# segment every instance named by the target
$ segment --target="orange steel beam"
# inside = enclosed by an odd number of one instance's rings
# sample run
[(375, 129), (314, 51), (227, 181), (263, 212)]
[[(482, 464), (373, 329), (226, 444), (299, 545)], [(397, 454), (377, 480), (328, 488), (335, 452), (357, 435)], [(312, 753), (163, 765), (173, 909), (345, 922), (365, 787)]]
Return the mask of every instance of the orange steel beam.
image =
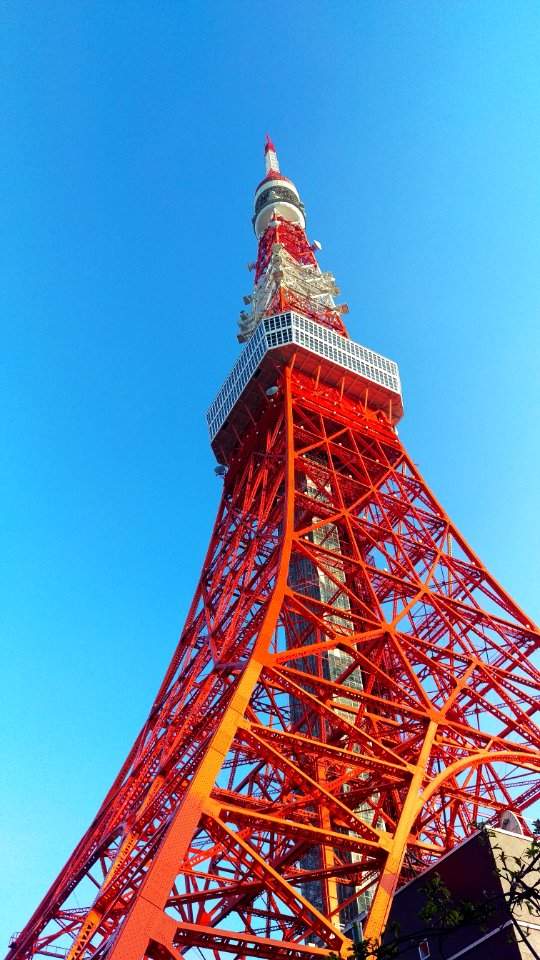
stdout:
[[(312, 379), (290, 364), (278, 378), (278, 394), (268, 399), (229, 464), (220, 508), (196, 594), (173, 661), (139, 737), (87, 834), (11, 950), (10, 960), (67, 953), (68, 959), (177, 960), (193, 946), (214, 957), (229, 952), (239, 957), (296, 958), (333, 951), (346, 955), (350, 942), (339, 926), (343, 910), (368, 888), (374, 893), (364, 935), (376, 941), (383, 931), (395, 887), (446, 853), (481, 820), (493, 821), (510, 806), (519, 812), (539, 794), (530, 781), (538, 776), (540, 674), (527, 658), (540, 644), (539, 632), (481, 564), (428, 489), (384, 415), (353, 404), (319, 377)], [(85, 909), (77, 905), (90, 888), (95, 891)]]

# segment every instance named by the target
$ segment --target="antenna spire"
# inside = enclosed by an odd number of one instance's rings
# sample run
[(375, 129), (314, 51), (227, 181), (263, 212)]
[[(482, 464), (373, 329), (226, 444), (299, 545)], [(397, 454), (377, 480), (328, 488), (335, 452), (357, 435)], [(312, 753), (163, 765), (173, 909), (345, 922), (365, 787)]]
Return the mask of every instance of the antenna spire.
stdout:
[(265, 156), (265, 162), (266, 172), (267, 176), (271, 171), (279, 172), (279, 164), (275, 148), (267, 132), (264, 152)]

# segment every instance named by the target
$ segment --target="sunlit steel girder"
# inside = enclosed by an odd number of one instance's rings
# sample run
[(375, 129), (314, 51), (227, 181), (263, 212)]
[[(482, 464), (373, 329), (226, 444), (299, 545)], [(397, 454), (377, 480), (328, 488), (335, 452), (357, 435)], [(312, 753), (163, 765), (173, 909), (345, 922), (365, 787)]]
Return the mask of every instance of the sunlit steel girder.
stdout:
[[(217, 955), (301, 957), (309, 943), (344, 954), (349, 944), (339, 926), (340, 890), (377, 885), (366, 934), (378, 934), (396, 884), (447, 852), (480, 820), (494, 822), (509, 808), (519, 811), (538, 773), (540, 737), (536, 723), (540, 676), (527, 659), (539, 642), (537, 630), (483, 567), (427, 488), (385, 416), (351, 405), (333, 388), (315, 384), (294, 370), (294, 362), (277, 374), (278, 385), (227, 471), (221, 505), (197, 592), (177, 652), (143, 730), (90, 830), (11, 952), (11, 956), (55, 955), (54, 948), (68, 944), (70, 956), (175, 956), (193, 946)], [(85, 888), (94, 892), (88, 911), (71, 910)], [(322, 890), (322, 911), (305, 895), (311, 880)], [(343, 663), (342, 675), (329, 679), (328, 659)], [(318, 853), (312, 872), (302, 866), (309, 851)]]

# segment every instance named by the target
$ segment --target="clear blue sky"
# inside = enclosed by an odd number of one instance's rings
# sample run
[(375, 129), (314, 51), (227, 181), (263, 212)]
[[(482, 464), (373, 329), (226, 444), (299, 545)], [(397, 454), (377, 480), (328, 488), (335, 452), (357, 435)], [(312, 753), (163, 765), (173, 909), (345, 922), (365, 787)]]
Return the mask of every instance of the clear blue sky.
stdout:
[(538, 557), (540, 230), (540, 5), (535, 2), (390, 2), (220, 2), (4, 0), (1, 13), (1, 351), (2, 512), (3, 758), (0, 946), (23, 925), (92, 818), (149, 708), (177, 639), (198, 575), (220, 495), (203, 416), (239, 350), (234, 334), (242, 297), (253, 281), (244, 264), (256, 255), (251, 218), (253, 189), (262, 176), (263, 134), (271, 132), (285, 173), (295, 181), (308, 210), (308, 235), (324, 243), (321, 266), (334, 272), (350, 309), (351, 337), (399, 361), (407, 408), (400, 434), (447, 510), (492, 571), (531, 615), (539, 620)]

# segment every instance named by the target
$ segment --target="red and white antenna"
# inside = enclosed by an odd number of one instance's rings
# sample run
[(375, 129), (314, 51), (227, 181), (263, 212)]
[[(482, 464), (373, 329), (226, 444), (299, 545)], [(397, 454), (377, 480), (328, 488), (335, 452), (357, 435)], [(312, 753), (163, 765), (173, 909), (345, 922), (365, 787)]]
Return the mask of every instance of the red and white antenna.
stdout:
[(244, 296), (244, 302), (251, 310), (241, 310), (238, 339), (241, 343), (249, 340), (261, 319), (288, 309), (294, 310), (348, 337), (341, 315), (347, 312), (346, 305), (336, 305), (334, 297), (340, 295), (334, 277), (330, 272), (321, 273), (314, 253), (322, 248), (318, 242), (310, 243), (305, 233), (306, 221), (305, 210), (297, 189), (293, 182), (281, 173), (275, 147), (267, 133), (264, 151), (266, 176), (256, 188), (253, 224), (258, 241), (257, 261), (249, 267), (255, 270), (254, 293)]
[(267, 132), (266, 137), (265, 150), (264, 148), (266, 171), (267, 175), (272, 172), (279, 172), (279, 164), (275, 148), (271, 141), (268, 133)]

